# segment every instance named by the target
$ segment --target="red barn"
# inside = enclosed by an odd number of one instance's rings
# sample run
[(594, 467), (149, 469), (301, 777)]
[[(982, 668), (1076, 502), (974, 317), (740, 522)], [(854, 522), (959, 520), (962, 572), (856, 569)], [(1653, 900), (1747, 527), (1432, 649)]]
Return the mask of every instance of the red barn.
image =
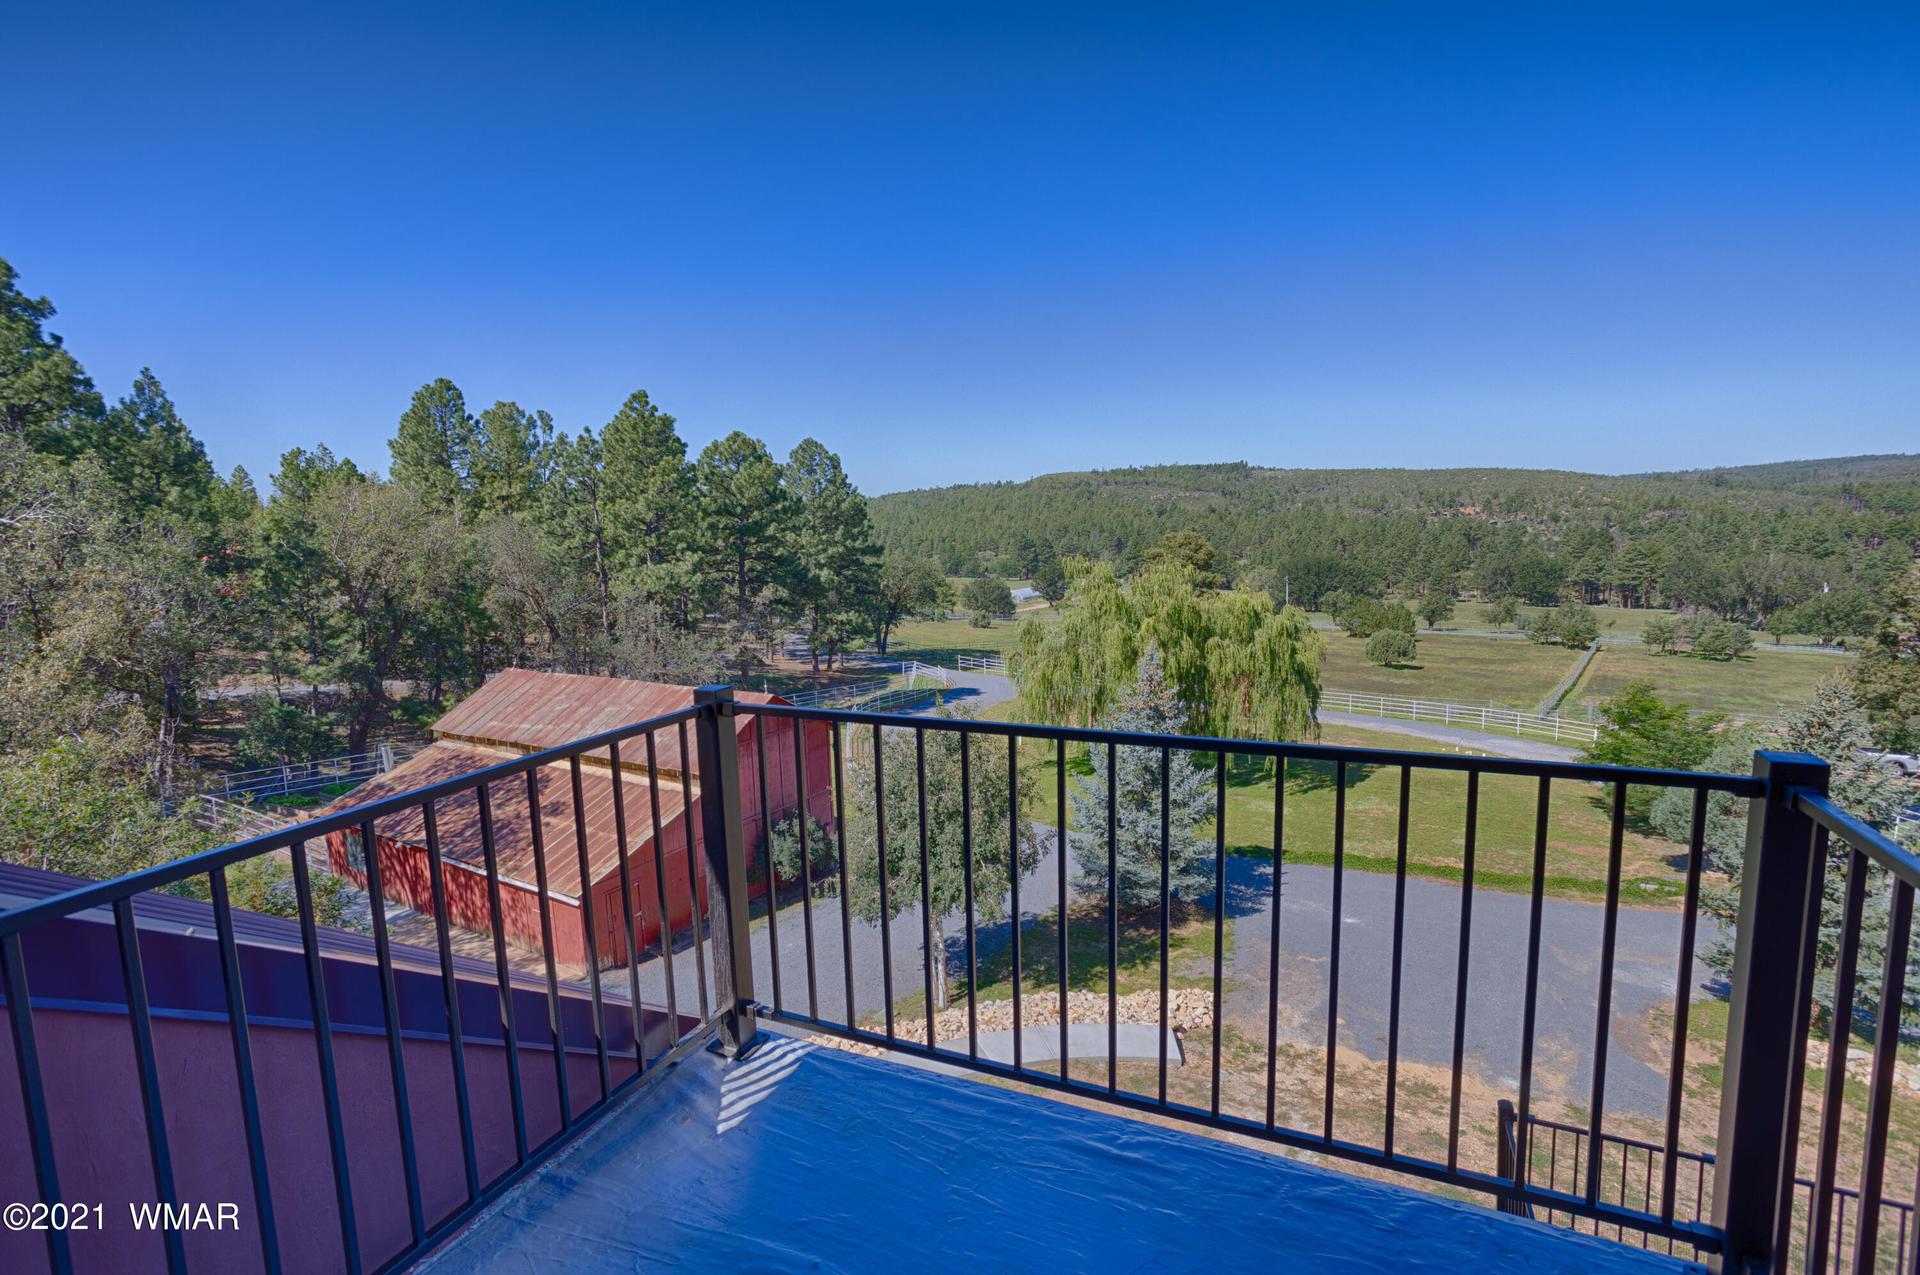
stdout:
[[(685, 708), (692, 704), (692, 688), (624, 679), (510, 669), (495, 676), (438, 721), (431, 746), (328, 807), (331, 814), (484, 769), (499, 762)], [(611, 759), (603, 752), (582, 759), (580, 817), (576, 821), (570, 767), (564, 762), (538, 768), (539, 810), (556, 959), (577, 965), (587, 962), (581, 898), (590, 889), (598, 955), (603, 966), (625, 962)], [(688, 926), (695, 891), (705, 901), (697, 756), (690, 768), (682, 754), (678, 727), (656, 735), (655, 774), (650, 777), (644, 737), (621, 745), (621, 785), (636, 936), (643, 946), (659, 936), (660, 890), (655, 863), (664, 865), (668, 916), (676, 933)], [(493, 783), (489, 792), (504, 929), (510, 938), (540, 948), (541, 920), (526, 776)], [(491, 932), (477, 794), (470, 791), (434, 803), (450, 921), (477, 931)], [(374, 830), (386, 898), (431, 914), (432, 899), (423, 814), (418, 809), (378, 819)], [(776, 822), (798, 810), (793, 723), (767, 718), (767, 800)], [(749, 851), (759, 847), (765, 822), (759, 792), (760, 717), (735, 716), (740, 757), (741, 807)], [(804, 723), (808, 812), (832, 827), (831, 732), (823, 722)], [(365, 887), (364, 851), (358, 831), (328, 835), (332, 870)], [(738, 691), (740, 701), (785, 703), (776, 696)], [(584, 827), (587, 871), (583, 882), (579, 834)], [(650, 781), (658, 779), (658, 837)], [(687, 724), (687, 744), (693, 750), (693, 725)]]

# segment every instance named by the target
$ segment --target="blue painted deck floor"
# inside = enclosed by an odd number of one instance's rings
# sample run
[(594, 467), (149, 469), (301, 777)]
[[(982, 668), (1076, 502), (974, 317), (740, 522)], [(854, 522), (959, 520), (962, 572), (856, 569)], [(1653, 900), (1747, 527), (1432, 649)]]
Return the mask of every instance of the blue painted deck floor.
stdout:
[(1346, 1272), (1500, 1271), (1609, 1273), (1699, 1271), (1700, 1266), (1182, 1132), (783, 1037), (770, 1037), (738, 1064), (697, 1052), (650, 1090), (639, 1092), (425, 1264), (434, 1272), (629, 1271), (1061, 1272)]

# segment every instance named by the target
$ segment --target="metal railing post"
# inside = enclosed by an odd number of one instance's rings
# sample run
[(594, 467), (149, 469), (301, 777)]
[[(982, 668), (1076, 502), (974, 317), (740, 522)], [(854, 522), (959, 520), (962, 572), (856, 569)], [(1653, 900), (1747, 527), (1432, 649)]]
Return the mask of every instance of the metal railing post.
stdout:
[(1794, 808), (1791, 793), (1796, 787), (1827, 793), (1830, 768), (1824, 760), (1806, 753), (1756, 752), (1753, 774), (1767, 785), (1765, 793), (1751, 802), (1741, 881), (1714, 1176), (1712, 1223), (1726, 1236), (1721, 1270), (1772, 1269), (1796, 1164), (1801, 1085), (1804, 1073), (1804, 1036), (1812, 993), (1813, 947), (1820, 916), (1824, 867), (1813, 855), (1814, 822)]
[(719, 1033), (724, 1051), (731, 1057), (747, 1047), (756, 1035), (750, 940), (747, 874), (733, 688), (727, 685), (708, 685), (695, 689), (694, 704), (704, 710), (695, 722), (702, 813), (701, 829), (709, 891), (709, 921), (716, 992), (719, 997)]

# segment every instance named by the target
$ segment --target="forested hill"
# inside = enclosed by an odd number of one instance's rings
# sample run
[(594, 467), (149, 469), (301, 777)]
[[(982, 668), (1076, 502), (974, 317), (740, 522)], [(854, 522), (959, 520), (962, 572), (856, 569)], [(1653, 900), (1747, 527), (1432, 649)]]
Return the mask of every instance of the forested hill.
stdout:
[(1897, 455), (1804, 461), (1692, 472), (1616, 476), (1519, 469), (1268, 469), (1240, 463), (1170, 466), (1044, 475), (1028, 481), (900, 492), (870, 501), (878, 535), (890, 549), (936, 557), (951, 573), (1027, 575), (1046, 557), (1076, 554), (1130, 564), (1169, 531), (1196, 531), (1214, 544), (1226, 575), (1289, 580), (1294, 598), (1311, 602), (1333, 587), (1418, 591), (1434, 585), (1547, 602), (1570, 594), (1637, 605), (1696, 605), (1755, 621), (1819, 595), (1867, 598), (1913, 561), (1920, 544), (1920, 456)]

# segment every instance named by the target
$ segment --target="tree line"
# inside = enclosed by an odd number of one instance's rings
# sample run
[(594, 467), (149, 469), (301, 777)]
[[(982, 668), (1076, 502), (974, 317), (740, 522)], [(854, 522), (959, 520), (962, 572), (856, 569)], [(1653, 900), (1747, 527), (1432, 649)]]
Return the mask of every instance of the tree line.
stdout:
[[(22, 794), (48, 792), (47, 769), (108, 777), (103, 801), (119, 792), (148, 806), (174, 791), (238, 683), (248, 700), (238, 759), (258, 765), (365, 747), (383, 731), (426, 723), (491, 671), (509, 665), (689, 682), (750, 678), (792, 631), (803, 633), (817, 667), (947, 599), (947, 584), (930, 560), (882, 554), (871, 531), (866, 501), (827, 446), (808, 438), (780, 458), (761, 441), (736, 431), (691, 454), (674, 417), (637, 390), (602, 425), (562, 431), (548, 413), (504, 399), (476, 411), (450, 379), (429, 380), (397, 414), (385, 475), (321, 444), (287, 450), (262, 491), (243, 468), (221, 476), (153, 371), (143, 370), (125, 395), (110, 401), (50, 327), (54, 305), (21, 290), (12, 266), (0, 259), (0, 768)], [(105, 815), (76, 805), (69, 837), (100, 842)], [(43, 850), (64, 835), (43, 826), (33, 840)], [(145, 828), (126, 844), (160, 845)]]
[(1159, 467), (1047, 475), (1026, 482), (970, 485), (886, 495), (871, 504), (877, 535), (888, 548), (935, 558), (951, 574), (1032, 577), (1059, 556), (1110, 562), (1124, 575), (1138, 568), (1170, 532), (1195, 532), (1218, 549), (1221, 575), (1316, 609), (1330, 593), (1409, 597), (1477, 595), (1545, 607), (1564, 602), (1699, 609), (1771, 631), (1863, 638), (1875, 632), (1880, 598), (1920, 551), (1920, 463), (1910, 456), (1704, 473), (1620, 477), (1523, 470), (1269, 470), (1238, 464)]

